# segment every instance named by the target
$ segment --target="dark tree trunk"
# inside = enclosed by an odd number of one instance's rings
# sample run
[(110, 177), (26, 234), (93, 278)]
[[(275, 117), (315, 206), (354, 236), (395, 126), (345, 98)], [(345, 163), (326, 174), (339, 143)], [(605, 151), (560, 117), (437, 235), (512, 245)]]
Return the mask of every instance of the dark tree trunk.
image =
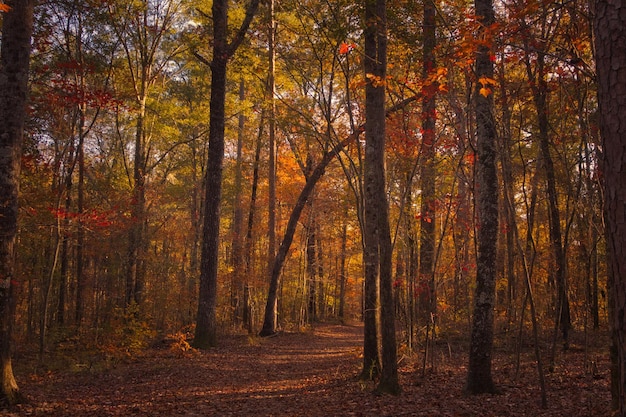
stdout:
[(213, 21), (214, 25), (213, 54), (214, 59), (211, 64), (211, 83), (210, 106), (209, 141), (208, 158), (206, 167), (203, 236), (201, 253), (199, 300), (194, 345), (199, 348), (207, 348), (215, 346), (217, 341), (216, 305), (217, 301), (217, 280), (219, 257), (220, 208), (224, 151), (225, 109), (227, 55), (227, 15), (228, 11), (227, 2), (222, 0), (213, 2)]
[(213, 29), (213, 59), (211, 63), (211, 83), (209, 137), (209, 143), (205, 187), (203, 238), (201, 249), (201, 263), (199, 297), (194, 346), (203, 349), (215, 346), (217, 341), (216, 305), (217, 301), (217, 280), (219, 257), (220, 209), (224, 153), (226, 78), (227, 64), (241, 42), (258, 7), (259, 0), (252, 0), (247, 10), (245, 19), (239, 31), (231, 43), (227, 43), (228, 25), (228, 0), (215, 0), (212, 7)]
[(26, 103), (28, 95), (28, 80), (34, 4), (34, 0), (14, 0), (5, 2), (12, 9), (4, 14), (2, 24), (2, 38), (0, 62), (0, 195), (2, 199), (0, 206), (0, 391), (0, 400), (7, 404), (14, 404), (22, 398), (13, 374), (11, 358), (12, 336), (12, 325), (14, 318), (15, 303), (13, 289), (17, 279), (15, 275), (15, 249), (17, 228), (19, 181), (23, 134), (26, 115)]
[[(436, 96), (438, 89), (438, 84), (434, 82), (424, 86), (422, 104), (422, 141), (421, 192), (420, 226), (419, 268), (420, 286), (420, 293), (419, 304), (420, 314), (418, 318), (421, 322), (420, 325), (430, 329), (431, 319), (435, 315), (436, 305), (435, 279), (434, 272), (435, 246), (435, 225), (436, 205), (435, 184)], [(436, 28), (436, 8), (433, 1), (424, 1), (423, 31), (423, 57), (422, 80), (428, 80), (435, 68), (435, 57), (434, 52), (436, 44), (435, 32)]]
[(346, 277), (347, 239), (347, 205), (344, 208), (342, 228), (341, 235), (340, 270), (339, 279), (339, 300), (338, 315), (339, 319), (343, 322), (345, 318), (345, 294), (347, 275)]
[[(232, 228), (232, 245), (231, 264), (232, 268), (231, 283), (231, 306), (233, 310), (233, 322), (236, 323), (241, 319), (240, 308), (240, 293), (242, 288), (244, 271), (243, 270), (243, 222), (242, 191), (243, 177), (242, 167), (243, 159), (242, 154), (245, 123), (246, 118), (242, 111), (238, 118), (238, 126), (235, 174), (234, 184), (235, 192), (233, 204), (234, 210)], [(245, 84), (243, 78), (240, 82), (239, 95), (240, 102), (245, 101)]]
[(626, 323), (624, 319), (626, 312), (626, 223), (624, 217), (626, 210), (626, 177), (623, 172), (626, 161), (626, 83), (626, 3), (617, 1), (597, 0), (593, 25), (596, 42), (595, 56), (597, 73), (600, 128), (602, 138), (606, 233), (608, 254), (608, 267), (611, 313), (610, 321), (613, 344), (611, 355), (613, 364), (612, 402), (617, 415), (626, 416)]
[(253, 165), (253, 178), (251, 186), (251, 192), (244, 252), (246, 275), (246, 282), (244, 285), (244, 303), (243, 322), (249, 334), (253, 333), (253, 327), (250, 278), (252, 271), (252, 250), (254, 223), (256, 208), (257, 192), (259, 180), (259, 170), (261, 150), (261, 140), (263, 133), (264, 117), (264, 113), (262, 112), (256, 141), (255, 154)]
[[(476, 115), (477, 152), (476, 173), (476, 208), (478, 220), (477, 235), (478, 252), (476, 281), (467, 384), (466, 388), (469, 393), (476, 394), (496, 391), (491, 372), (495, 297), (496, 265), (498, 225), (498, 185), (496, 167), (496, 132), (493, 111), (493, 86), (486, 81), (478, 81), (474, 95)], [(493, 64), (491, 60), (491, 47), (487, 45), (479, 45), (476, 57), (476, 75), (478, 79), (493, 78)], [(484, 33), (495, 21), (492, 0), (475, 0), (476, 13), (481, 24), (479, 31)]]
[(80, 119), (78, 128), (80, 137), (77, 153), (78, 163), (77, 203), (77, 211), (79, 215), (77, 226), (76, 247), (76, 288), (75, 311), (74, 318), (76, 326), (80, 328), (84, 317), (84, 305), (85, 289), (86, 285), (84, 271), (84, 251), (85, 229), (83, 222), (83, 215), (85, 208), (85, 198), (84, 185), (85, 171), (84, 148), (84, 128), (85, 120), (83, 107), (81, 107), (79, 117)]
[(356, 140), (359, 132), (356, 132), (347, 138), (325, 154), (307, 179), (306, 183), (300, 194), (292, 211), (286, 227), (283, 238), (275, 257), (272, 269), (265, 310), (263, 326), (259, 334), (264, 337), (275, 334), (277, 329), (277, 309), (278, 291), (280, 275), (282, 268), (294, 236), (298, 221), (307, 201), (311, 195), (316, 184), (324, 173), (327, 166), (342, 149), (349, 143)]
[(381, 356), (381, 377), (377, 389), (380, 392), (399, 394), (401, 390), (398, 380), (395, 326), (395, 312), (392, 285), (392, 250), (385, 180), (385, 142), (386, 126), (385, 113), (387, 41), (386, 0), (365, 0), (365, 28), (364, 32), (365, 48), (364, 65), (365, 77), (368, 81), (365, 86), (366, 106), (364, 177), (365, 253), (366, 279), (371, 282), (379, 281), (380, 294)]
[[(310, 323), (317, 321), (317, 288), (316, 284), (317, 282), (316, 278), (317, 274), (316, 267), (317, 263), (316, 248), (316, 230), (315, 221), (311, 220), (307, 228), (306, 259), (306, 272), (308, 284), (307, 322)], [(311, 216), (315, 216), (314, 215), (311, 210)]]
[(136, 124), (134, 157), (133, 174), (133, 187), (132, 191), (130, 225), (126, 264), (126, 307), (133, 302), (140, 304), (143, 295), (137, 291), (143, 288), (143, 280), (140, 263), (143, 258), (142, 252), (144, 236), (144, 223), (146, 206), (145, 195), (145, 154), (144, 150), (146, 105), (148, 84), (147, 74), (148, 68), (143, 66), (139, 89), (139, 109)]
[(270, 272), (273, 264), (276, 250), (276, 142), (275, 137), (276, 129), (275, 98), (274, 100), (275, 88), (275, 39), (274, 0), (269, 0), (269, 22), (268, 43), (269, 53), (267, 93), (267, 98), (269, 102), (269, 120), (268, 127), (269, 131), (268, 160), (268, 253), (267, 259), (268, 272)]
[(562, 242), (560, 216), (556, 186), (555, 170), (550, 151), (548, 111), (547, 102), (548, 87), (544, 75), (544, 64), (545, 54), (539, 53), (537, 61), (537, 71), (539, 79), (533, 93), (538, 119), (541, 156), (546, 177), (548, 198), (550, 227), (550, 238), (553, 251), (556, 270), (555, 274), (557, 289), (557, 295), (556, 322), (559, 323), (562, 334), (564, 349), (568, 348), (568, 335), (571, 325), (566, 276), (566, 260)]

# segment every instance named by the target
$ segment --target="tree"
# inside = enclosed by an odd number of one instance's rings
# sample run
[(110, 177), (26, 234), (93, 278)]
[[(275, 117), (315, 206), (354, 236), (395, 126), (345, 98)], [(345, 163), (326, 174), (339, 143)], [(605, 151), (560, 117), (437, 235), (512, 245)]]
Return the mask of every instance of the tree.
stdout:
[(387, 41), (386, 12), (386, 0), (365, 0), (365, 28), (364, 32), (365, 48), (364, 64), (366, 104), (364, 178), (365, 241), (364, 260), (366, 272), (366, 285), (375, 286), (379, 281), (380, 289), (380, 317), (382, 346), (381, 357), (381, 377), (377, 390), (394, 394), (400, 394), (397, 371), (397, 356), (395, 334), (395, 311), (392, 290), (392, 248), (389, 221), (389, 212), (385, 181), (385, 112)]
[(596, 40), (595, 56), (598, 85), (599, 122), (603, 146), (603, 163), (606, 231), (608, 258), (609, 285), (612, 315), (610, 320), (613, 343), (612, 359), (615, 372), (612, 387), (613, 406), (617, 415), (626, 416), (626, 325), (624, 321), (626, 310), (626, 225), (624, 218), (626, 207), (626, 180), (623, 170), (626, 159), (626, 126), (624, 122), (626, 118), (626, 6), (623, 1), (597, 0), (593, 27)]
[(19, 182), (24, 126), (27, 113), (26, 105), (28, 90), (29, 69), (33, 20), (34, 0), (15, 0), (5, 3), (9, 8), (2, 21), (2, 42), (0, 60), (0, 194), (3, 200), (0, 206), (0, 369), (1, 400), (9, 404), (14, 404), (20, 400), (21, 395), (13, 374), (11, 358), (12, 323), (14, 319), (14, 288), (16, 284), (15, 267), (15, 254), (17, 227)]
[(494, 72), (492, 59), (492, 26), (495, 20), (493, 5), (491, 0), (475, 0), (475, 9), (479, 25), (477, 38), (481, 40), (476, 53), (475, 68), (477, 81), (474, 95), (476, 116), (476, 145), (477, 149), (476, 174), (476, 208), (478, 219), (477, 237), (478, 253), (473, 315), (467, 384), (466, 389), (470, 394), (491, 393), (496, 391), (491, 372), (495, 297), (497, 241), (498, 229), (498, 185), (496, 167), (496, 130), (493, 109), (493, 76)]
[(206, 348), (217, 345), (217, 327), (216, 318), (218, 261), (220, 222), (220, 208), (224, 151), (226, 78), (228, 62), (242, 42), (259, 4), (259, 0), (252, 0), (247, 7), (244, 21), (233, 39), (228, 43), (228, 0), (215, 0), (212, 6), (213, 32), (213, 51), (211, 63), (199, 55), (199, 59), (210, 67), (211, 71), (210, 117), (209, 124), (209, 144), (205, 188), (205, 198), (203, 232), (203, 239), (201, 249), (201, 264), (199, 297), (194, 345), (199, 348)]
[(425, 0), (424, 4), (423, 29), (423, 62), (422, 75), (424, 80), (422, 106), (422, 141), (421, 186), (420, 231), (419, 264), (419, 288), (427, 289), (420, 292), (420, 303), (419, 307), (421, 314), (418, 318), (424, 321), (419, 325), (426, 326), (426, 339), (432, 322), (433, 338), (435, 330), (436, 298), (435, 275), (435, 219), (436, 211), (435, 207), (436, 199), (435, 177), (436, 137), (436, 96), (438, 89), (437, 83), (429, 80), (435, 69), (436, 25), (436, 6), (432, 0)]
[(111, 22), (123, 49), (127, 63), (126, 74), (130, 84), (130, 94), (135, 105), (136, 116), (134, 133), (132, 181), (129, 177), (132, 188), (130, 208), (130, 223), (126, 263), (126, 292), (125, 301), (127, 306), (134, 302), (140, 305), (145, 299), (146, 251), (148, 246), (147, 233), (147, 213), (146, 190), (148, 174), (153, 167), (150, 161), (152, 147), (149, 129), (149, 101), (154, 94), (155, 87), (165, 72), (169, 61), (180, 52), (179, 42), (167, 43), (167, 36), (178, 22), (175, 21), (181, 7), (180, 0), (170, 0), (158, 2), (142, 0), (128, 3), (116, 2), (108, 3)]

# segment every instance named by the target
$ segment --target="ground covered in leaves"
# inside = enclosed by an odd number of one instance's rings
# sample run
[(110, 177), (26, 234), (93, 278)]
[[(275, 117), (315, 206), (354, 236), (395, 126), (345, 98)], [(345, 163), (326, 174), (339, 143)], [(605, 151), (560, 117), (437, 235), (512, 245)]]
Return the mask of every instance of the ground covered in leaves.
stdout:
[(362, 327), (322, 324), (304, 332), (284, 333), (267, 339), (245, 336), (224, 336), (219, 347), (203, 352), (181, 349), (180, 343), (168, 343), (150, 349), (139, 357), (111, 363), (104, 367), (86, 366), (71, 370), (32, 373), (17, 367), (20, 386), (28, 401), (9, 410), (0, 411), (3, 416), (365, 416), (452, 416), (459, 417), (482, 416), (609, 416), (609, 369), (605, 351), (599, 347), (587, 352), (575, 345), (566, 353), (560, 353), (554, 371), (546, 374), (548, 408), (541, 409), (539, 384), (531, 350), (523, 355), (519, 373), (515, 379), (515, 356), (501, 348), (495, 352), (494, 375), (503, 392), (498, 395), (464, 396), (463, 391), (467, 358), (463, 347), (452, 342), (442, 343), (436, 356), (436, 368), (423, 371), (421, 357), (400, 355), (400, 375), (403, 392), (400, 396), (376, 395), (372, 392), (373, 384), (360, 383), (357, 379), (361, 364)]

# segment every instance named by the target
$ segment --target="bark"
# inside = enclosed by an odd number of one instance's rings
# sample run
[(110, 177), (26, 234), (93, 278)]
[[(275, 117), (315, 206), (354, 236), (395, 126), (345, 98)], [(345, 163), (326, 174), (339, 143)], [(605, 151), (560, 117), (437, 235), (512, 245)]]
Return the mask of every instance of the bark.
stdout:
[[(292, 242), (298, 221), (307, 201), (311, 194), (316, 184), (323, 175), (328, 164), (350, 143), (356, 141), (365, 127), (359, 126), (356, 131), (342, 141), (335, 145), (332, 149), (325, 153), (320, 161), (307, 179), (306, 183), (299, 196), (289, 218), (282, 240), (273, 263), (264, 316), (264, 320), (262, 329), (259, 334), (261, 336), (269, 336), (276, 333), (277, 295), (279, 284), (281, 270)], [(416, 100), (418, 97), (411, 97), (388, 109), (385, 114), (388, 115), (402, 108)], [(366, 307), (365, 314), (375, 311)], [(365, 368), (369, 369), (374, 364), (370, 362)], [(367, 340), (370, 334), (366, 332), (365, 339)], [(367, 319), (365, 325), (368, 326)], [(372, 344), (376, 347), (376, 342)], [(378, 348), (374, 348), (376, 352)]]
[[(231, 306), (233, 310), (233, 320), (235, 324), (240, 319), (239, 296), (242, 284), (244, 274), (243, 267), (243, 221), (242, 190), (243, 176), (242, 167), (243, 159), (242, 155), (244, 131), (246, 118), (242, 111), (238, 117), (238, 127), (235, 174), (234, 184), (235, 192), (233, 204), (234, 208), (232, 230), (232, 247), (231, 264), (233, 269), (231, 279)], [(239, 88), (239, 99), (242, 104), (245, 98), (245, 84), (242, 78)]]
[(217, 324), (216, 320), (217, 286), (219, 254), (220, 207), (225, 138), (225, 104), (227, 63), (243, 40), (243, 38), (258, 7), (259, 0), (252, 0), (248, 7), (245, 18), (237, 34), (230, 44), (227, 42), (228, 26), (228, 0), (215, 0), (212, 7), (213, 29), (213, 59), (210, 64), (211, 70), (210, 118), (209, 123), (209, 144), (205, 188), (203, 235), (201, 250), (201, 263), (199, 297), (194, 342), (195, 347), (205, 349), (217, 345)]
[[(436, 201), (435, 186), (436, 95), (438, 88), (438, 83), (432, 83), (423, 87), (422, 112), (422, 157), (421, 186), (420, 231), (419, 266), (420, 288), (424, 289), (420, 294), (420, 314), (418, 318), (426, 328), (430, 330), (431, 318), (436, 314), (436, 298), (434, 268), (435, 246), (435, 220), (436, 212), (435, 205)], [(432, 0), (426, 0), (424, 4), (423, 29), (423, 59), (422, 78), (426, 81), (436, 67), (434, 51), (436, 44), (435, 32), (436, 28), (436, 7)]]
[(341, 239), (340, 265), (339, 288), (339, 300), (338, 315), (339, 319), (343, 322), (345, 318), (345, 290), (347, 277), (346, 272), (347, 250), (347, 205), (344, 207), (342, 224)]
[(626, 225), (626, 178), (623, 173), (626, 162), (626, 7), (623, 1), (597, 0), (593, 26), (596, 43), (595, 55), (598, 85), (599, 120), (603, 146), (603, 165), (605, 205), (605, 217), (608, 258), (608, 266), (611, 313), (610, 321), (613, 344), (611, 355), (612, 357), (614, 382), (612, 386), (613, 405), (617, 415), (626, 416)]
[(256, 209), (257, 192), (259, 180), (259, 170), (261, 151), (261, 139), (263, 134), (264, 116), (264, 112), (262, 112), (256, 142), (255, 154), (253, 166), (253, 178), (251, 186), (251, 192), (246, 234), (244, 251), (246, 275), (246, 282), (244, 285), (244, 303), (243, 322), (249, 334), (253, 333), (253, 328), (252, 309), (250, 292), (251, 292), (250, 278), (252, 271), (252, 251), (254, 224)]
[(324, 173), (327, 166), (343, 148), (358, 137), (359, 130), (338, 144), (325, 154), (307, 179), (306, 183), (300, 194), (292, 211), (285, 230), (284, 235), (278, 250), (273, 264), (265, 310), (263, 326), (259, 334), (264, 337), (275, 334), (277, 330), (277, 309), (278, 291), (280, 275), (282, 268), (294, 236), (298, 221), (307, 201), (311, 195), (316, 184)]
[(226, 80), (227, 60), (226, 56), (227, 46), (227, 15), (228, 11), (227, 2), (223, 1), (215, 1), (212, 8), (213, 12), (214, 33), (213, 60), (211, 64), (211, 84), (210, 105), (209, 144), (205, 183), (203, 238), (201, 249), (201, 265), (198, 309), (194, 345), (198, 348), (208, 348), (217, 345), (217, 325), (216, 320), (217, 286), (220, 216), (220, 207), (224, 151), (225, 109)]
[[(493, 92), (483, 90), (491, 87), (477, 82), (475, 94), (477, 156), (476, 167), (476, 210), (478, 219), (477, 238), (478, 253), (476, 283), (466, 391), (472, 394), (497, 392), (491, 373), (495, 295), (496, 266), (498, 224), (498, 185), (496, 167), (496, 132), (493, 111)], [(492, 0), (475, 0), (476, 13), (481, 24), (478, 37), (489, 37), (488, 32), (495, 19)], [(479, 80), (483, 77), (493, 78), (493, 64), (491, 60), (491, 47), (484, 44), (478, 47), (476, 58), (476, 75)]]
[(316, 229), (314, 220), (309, 223), (307, 230), (306, 257), (306, 272), (308, 284), (307, 322), (310, 323), (317, 321), (317, 287), (316, 285), (317, 281), (316, 277), (317, 275), (316, 267), (317, 263), (316, 248)]
[(28, 80), (34, 5), (34, 0), (14, 0), (5, 2), (12, 9), (4, 14), (2, 24), (2, 40), (0, 56), (0, 195), (2, 199), (0, 206), (0, 400), (4, 404), (14, 404), (21, 400), (21, 394), (13, 374), (11, 357), (12, 343), (12, 326), (15, 311), (14, 288), (17, 278), (15, 274), (15, 251), (17, 228), (19, 181), (24, 126), (27, 113), (26, 103), (28, 95)]
[(385, 137), (386, 129), (385, 114), (387, 39), (386, 0), (365, 0), (365, 27), (364, 34), (365, 46), (364, 69), (367, 82), (365, 86), (366, 102), (364, 177), (365, 264), (366, 270), (366, 280), (371, 283), (379, 281), (380, 295), (381, 357), (381, 377), (376, 391), (399, 395), (401, 389), (398, 381), (395, 324), (395, 312), (392, 285), (392, 248), (389, 221), (389, 210), (386, 192), (385, 175)]
[(269, 57), (267, 95), (269, 102), (269, 130), (268, 191), (268, 271), (270, 271), (274, 260), (276, 241), (276, 143), (275, 136), (276, 130), (275, 123), (276, 119), (275, 114), (275, 102), (274, 98), (275, 90), (275, 41), (274, 0), (269, 0), (269, 30), (268, 37)]

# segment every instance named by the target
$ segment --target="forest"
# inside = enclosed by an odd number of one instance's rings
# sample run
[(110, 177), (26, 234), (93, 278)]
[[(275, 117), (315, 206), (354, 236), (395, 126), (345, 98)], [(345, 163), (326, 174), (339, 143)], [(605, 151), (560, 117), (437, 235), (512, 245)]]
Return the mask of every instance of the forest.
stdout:
[[(608, 0), (423, 0), (333, 0), (5, 0), (0, 3), (2, 26), (0, 77), (0, 347), (2, 402), (20, 416), (19, 404), (42, 388), (37, 382), (55, 375), (95, 375), (162, 355), (166, 345), (180, 367), (186, 361), (202, 368), (204, 354), (225, 357), (266, 347), (277, 352), (299, 339), (315, 348), (324, 336), (329, 349), (351, 339), (359, 354), (344, 348), (352, 367), (336, 363), (323, 372), (351, 377), (354, 390), (409, 396), (408, 371), (421, 375), (423, 386), (442, 387), (441, 374), (454, 375), (455, 394), (495, 394), (493, 411), (424, 411), (425, 415), (562, 415), (503, 411), (497, 408), (503, 358), (531, 375), (517, 386), (534, 390), (533, 407), (547, 409), (550, 387), (571, 377), (566, 365), (578, 366), (594, 405), (575, 415), (626, 415), (626, 280), (625, 179), (623, 175), (626, 108), (626, 4)], [(93, 415), (151, 414), (140, 407)], [(27, 415), (65, 415), (34, 407)], [(348, 414), (335, 398), (336, 408), (321, 415)], [(393, 407), (370, 415), (399, 415)], [(299, 415), (292, 410), (267, 415)]]

